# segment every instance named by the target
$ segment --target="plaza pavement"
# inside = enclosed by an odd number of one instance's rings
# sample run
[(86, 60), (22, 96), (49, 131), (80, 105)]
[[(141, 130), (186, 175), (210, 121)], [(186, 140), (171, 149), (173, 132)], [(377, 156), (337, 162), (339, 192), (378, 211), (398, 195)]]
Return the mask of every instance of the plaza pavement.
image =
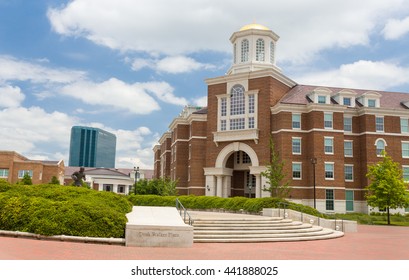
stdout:
[(0, 237), (0, 260), (409, 260), (409, 227), (358, 225), (358, 233), (346, 233), (344, 237), (333, 239), (317, 241), (285, 242), (255, 243), (196, 243), (190, 248), (160, 248), (138, 247), (126, 247), (122, 246), (39, 240), (31, 239), (7, 237)]

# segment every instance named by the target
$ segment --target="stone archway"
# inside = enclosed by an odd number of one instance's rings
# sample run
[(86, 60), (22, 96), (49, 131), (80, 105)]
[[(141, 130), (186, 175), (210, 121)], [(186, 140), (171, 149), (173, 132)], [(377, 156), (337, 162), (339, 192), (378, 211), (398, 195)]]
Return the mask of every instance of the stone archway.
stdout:
[[(242, 185), (243, 196), (246, 193), (254, 197), (260, 197), (263, 195), (262, 188), (262, 179), (260, 174), (266, 167), (260, 167), (258, 157), (255, 151), (247, 144), (239, 142), (233, 142), (222, 149), (216, 158), (215, 167), (211, 168), (204, 168), (206, 179), (206, 195), (224, 197), (228, 197), (232, 195), (238, 195), (236, 194), (232, 194), (232, 184), (235, 185), (232, 181), (234, 175), (241, 172), (241, 176), (243, 176), (243, 181), (247, 178), (252, 181), (251, 186), (253, 187), (249, 189), (249, 185)], [(228, 162), (235, 153), (237, 154), (241, 152), (245, 153), (250, 159), (250, 164), (246, 165), (245, 174), (243, 170), (237, 172), (233, 166), (229, 166)], [(249, 184), (247, 182), (242, 184)]]

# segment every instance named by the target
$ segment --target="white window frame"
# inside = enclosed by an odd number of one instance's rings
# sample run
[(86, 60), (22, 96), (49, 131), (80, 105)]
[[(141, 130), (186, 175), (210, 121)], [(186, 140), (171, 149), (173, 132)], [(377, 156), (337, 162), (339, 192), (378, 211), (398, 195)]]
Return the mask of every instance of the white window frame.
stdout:
[(1, 168), (0, 171), (0, 178), (8, 178), (9, 174), (9, 169), (5, 168)]
[[(302, 162), (292, 162), (292, 179), (295, 180), (302, 180)], [(300, 170), (296, 170), (297, 173), (299, 171), (300, 175), (300, 177), (294, 177), (294, 172), (295, 172), (294, 166), (299, 166), (299, 169)]]
[(378, 144), (379, 142), (383, 142), (384, 145), (383, 150), (384, 151), (386, 151), (387, 143), (383, 138), (379, 138), (375, 141), (376, 153), (377, 157), (383, 157), (382, 155), (382, 151), (378, 151), (381, 149), (378, 149)]
[[(333, 113), (331, 112), (324, 112), (324, 129), (333, 129)], [(331, 118), (331, 120), (329, 121), (330, 120), (326, 120), (326, 116), (330, 116)], [(326, 123), (326, 122), (330, 122), (331, 123), (331, 126), (327, 126)]]
[[(329, 155), (333, 155), (334, 153), (334, 137), (324, 137), (324, 154)], [(328, 144), (325, 142), (330, 141), (331, 141), (331, 145), (329, 146), (325, 145)], [(330, 147), (331, 151), (327, 151), (327, 147)]]
[[(299, 113), (292, 113), (292, 129), (295, 130), (301, 130), (301, 114)], [(294, 124), (297, 124), (298, 122), (299, 126), (300, 127), (295, 127)], [(299, 118), (299, 120), (294, 120), (295, 117)]]
[[(344, 127), (344, 132), (352, 132), (353, 129), (352, 118), (351, 116), (344, 116), (344, 123), (343, 121)], [(350, 121), (350, 124), (346, 124), (346, 122), (345, 124), (346, 120)], [(347, 128), (345, 127), (350, 126), (350, 130), (345, 129)]]
[[(409, 165), (402, 165), (402, 175), (403, 179), (407, 184), (409, 181)], [(405, 169), (407, 172), (407, 177), (405, 180)]]
[[(302, 138), (300, 137), (292, 137), (292, 154), (295, 155), (301, 155), (302, 153)], [(294, 141), (299, 141), (299, 152), (294, 152)]]
[[(353, 157), (353, 140), (344, 140), (344, 157)], [(349, 155), (350, 154), (346, 154), (347, 149), (345, 149), (345, 144), (347, 143), (351, 143), (351, 147), (350, 151), (351, 149), (351, 154)]]
[[(334, 162), (324, 162), (324, 174), (325, 180), (334, 180), (335, 176), (335, 170), (334, 172), (335, 167)], [(332, 177), (327, 177), (327, 172), (332, 172)], [(332, 166), (332, 170), (328, 170), (327, 168), (327, 164), (328, 166)]]
[(24, 176), (27, 172), (28, 174), (30, 177), (31, 178), (33, 178), (33, 170), (18, 170), (18, 178), (20, 179), (24, 178)]
[[(407, 118), (401, 118), (400, 121), (401, 133), (404, 134), (408, 134), (409, 132), (409, 119)], [(406, 124), (404, 123), (405, 121), (406, 123)]]
[[(382, 116), (376, 116), (375, 119), (375, 128), (376, 132), (384, 132), (385, 127), (384, 124), (384, 117)], [(381, 124), (377, 122), (379, 121), (377, 120), (382, 120), (382, 123)], [(382, 126), (382, 128), (379, 127)]]
[[(345, 164), (344, 167), (344, 176), (345, 182), (353, 182), (354, 180), (354, 165), (352, 164)], [(346, 177), (347, 173), (346, 170), (347, 166), (349, 168), (351, 168), (351, 175), (352, 179), (347, 179)]]
[[(409, 141), (403, 141), (401, 142), (402, 152), (402, 158), (409, 158)], [(406, 157), (404, 154), (404, 145), (407, 145), (406, 149), (407, 153)]]
[[(333, 189), (326, 189), (325, 192), (325, 207), (326, 211), (334, 211), (335, 209), (335, 190)], [(332, 195), (332, 198), (328, 198), (328, 193), (329, 195), (328, 191), (331, 191)], [(327, 203), (329, 202), (333, 202), (331, 203), (332, 205), (332, 209), (328, 209), (329, 204)]]

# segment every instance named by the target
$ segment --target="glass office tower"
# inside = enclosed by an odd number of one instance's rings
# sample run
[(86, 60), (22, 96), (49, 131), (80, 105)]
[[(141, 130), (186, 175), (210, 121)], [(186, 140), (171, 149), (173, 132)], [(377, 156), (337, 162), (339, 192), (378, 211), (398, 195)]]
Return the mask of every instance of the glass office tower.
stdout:
[(115, 166), (116, 142), (116, 136), (113, 134), (97, 128), (78, 126), (73, 126), (71, 132), (69, 162), (69, 166), (97, 167), (114, 168)]

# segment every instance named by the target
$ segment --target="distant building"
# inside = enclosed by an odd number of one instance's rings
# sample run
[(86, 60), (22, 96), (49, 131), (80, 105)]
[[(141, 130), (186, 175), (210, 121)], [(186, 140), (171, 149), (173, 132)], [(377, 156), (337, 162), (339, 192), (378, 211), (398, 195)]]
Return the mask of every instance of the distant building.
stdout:
[[(130, 191), (132, 187), (135, 182), (141, 179), (152, 179), (153, 174), (153, 170), (147, 170), (143, 169), (139, 170), (133, 169), (127, 169), (123, 168), (119, 169), (111, 168), (85, 168), (85, 173), (84, 171), (86, 177), (85, 182), (93, 189), (98, 191), (102, 191), (115, 192), (115, 193), (127, 195)], [(74, 167), (70, 166), (65, 168), (65, 176), (64, 185), (71, 185), (72, 181), (71, 176), (74, 172), (79, 170), (79, 167)]]
[(114, 168), (115, 166), (116, 142), (116, 136), (113, 134), (98, 128), (78, 126), (74, 126), (71, 130), (70, 150), (69, 159), (69, 166), (97, 167)]
[(32, 180), (32, 184), (40, 184), (47, 183), (51, 182), (52, 177), (55, 176), (60, 182), (62, 184), (64, 180), (64, 176), (65, 168), (63, 160), (57, 161), (53, 161), (31, 160), (13, 151), (0, 151), (0, 179), (4, 179), (13, 184), (19, 181), (23, 178), (25, 174), (29, 174)]

